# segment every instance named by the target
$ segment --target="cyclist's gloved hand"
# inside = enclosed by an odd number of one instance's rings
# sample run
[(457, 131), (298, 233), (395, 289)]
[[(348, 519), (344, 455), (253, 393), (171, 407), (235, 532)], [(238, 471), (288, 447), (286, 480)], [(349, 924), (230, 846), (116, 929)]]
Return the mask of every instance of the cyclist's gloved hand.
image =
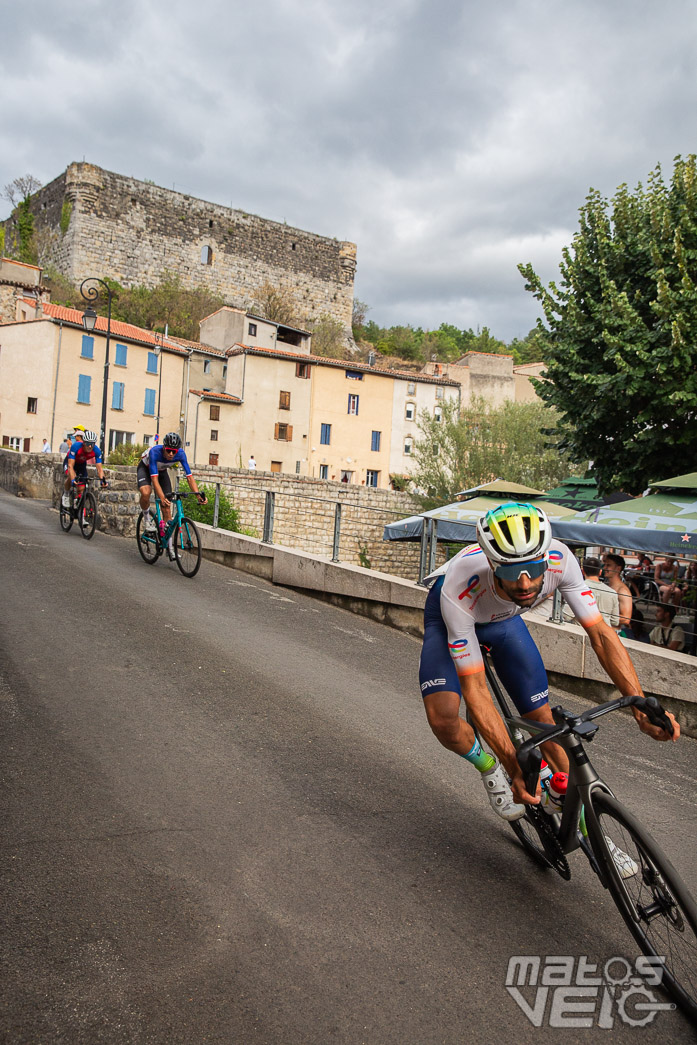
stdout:
[(200, 491), (196, 494), (199, 504), (204, 505), (208, 503), (206, 495)]
[(105, 488), (109, 486), (109, 483), (107, 479), (103, 478), (102, 478), (100, 482), (102, 488)]

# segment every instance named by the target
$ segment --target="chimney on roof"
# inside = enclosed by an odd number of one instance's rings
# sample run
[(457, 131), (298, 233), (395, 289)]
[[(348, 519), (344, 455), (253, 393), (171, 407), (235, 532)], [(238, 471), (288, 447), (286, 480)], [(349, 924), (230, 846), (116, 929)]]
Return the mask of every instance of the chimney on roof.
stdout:
[(376, 355), (374, 351), (370, 349), (368, 356), (368, 365), (370, 366), (374, 366), (375, 364)]

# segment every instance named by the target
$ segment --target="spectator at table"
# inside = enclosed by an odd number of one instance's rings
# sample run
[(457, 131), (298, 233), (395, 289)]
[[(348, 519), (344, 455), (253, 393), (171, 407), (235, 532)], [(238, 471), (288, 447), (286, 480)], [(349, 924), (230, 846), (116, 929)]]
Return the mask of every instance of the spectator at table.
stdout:
[(674, 618), (677, 611), (676, 606), (669, 604), (659, 604), (656, 610), (656, 619), (657, 623), (650, 633), (650, 640), (651, 644), (676, 651), (683, 651), (685, 644), (685, 634), (682, 628), (674, 623)]
[(629, 632), (633, 605), (631, 591), (622, 579), (622, 574), (625, 568), (625, 561), (623, 557), (614, 553), (604, 553), (603, 558), (603, 579), (607, 585), (615, 591), (619, 599), (620, 627), (620, 636), (625, 630)]
[(654, 579), (659, 589), (659, 596), (662, 602), (667, 603), (672, 602), (677, 591), (678, 569), (676, 558), (667, 555), (662, 561), (656, 563), (654, 571)]

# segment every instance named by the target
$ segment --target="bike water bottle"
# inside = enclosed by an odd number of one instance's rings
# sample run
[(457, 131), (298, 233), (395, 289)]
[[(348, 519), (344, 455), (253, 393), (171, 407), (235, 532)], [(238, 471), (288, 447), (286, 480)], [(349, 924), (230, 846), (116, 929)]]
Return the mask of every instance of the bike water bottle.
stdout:
[(543, 792), (542, 799), (542, 805), (546, 812), (551, 814), (561, 812), (563, 805), (563, 800), (566, 794), (568, 783), (568, 774), (557, 771), (546, 783), (546, 787)]
[(543, 795), (553, 774), (554, 773), (543, 758), (541, 765), (539, 776), (540, 784), (542, 789)]

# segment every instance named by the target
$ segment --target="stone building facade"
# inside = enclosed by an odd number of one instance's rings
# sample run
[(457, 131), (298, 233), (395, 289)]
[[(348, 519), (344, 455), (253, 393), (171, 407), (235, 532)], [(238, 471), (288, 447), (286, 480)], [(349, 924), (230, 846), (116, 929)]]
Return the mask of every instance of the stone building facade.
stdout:
[[(248, 308), (258, 287), (267, 281), (293, 295), (301, 323), (325, 313), (340, 321), (350, 331), (356, 258), (356, 244), (325, 237), (121, 175), (84, 163), (71, 163), (66, 171), (31, 197), (36, 225), (49, 252), (48, 261), (75, 284), (92, 275), (112, 278), (124, 285), (156, 285), (165, 269), (177, 273), (187, 288), (205, 287), (222, 295), (226, 303), (242, 309)], [(17, 231), (15, 213), (3, 223), (9, 241)]]
[(38, 267), (2, 257), (0, 261), (0, 323), (31, 319), (40, 314), (41, 303), (50, 301), (50, 292), (42, 282), (42, 270)]

